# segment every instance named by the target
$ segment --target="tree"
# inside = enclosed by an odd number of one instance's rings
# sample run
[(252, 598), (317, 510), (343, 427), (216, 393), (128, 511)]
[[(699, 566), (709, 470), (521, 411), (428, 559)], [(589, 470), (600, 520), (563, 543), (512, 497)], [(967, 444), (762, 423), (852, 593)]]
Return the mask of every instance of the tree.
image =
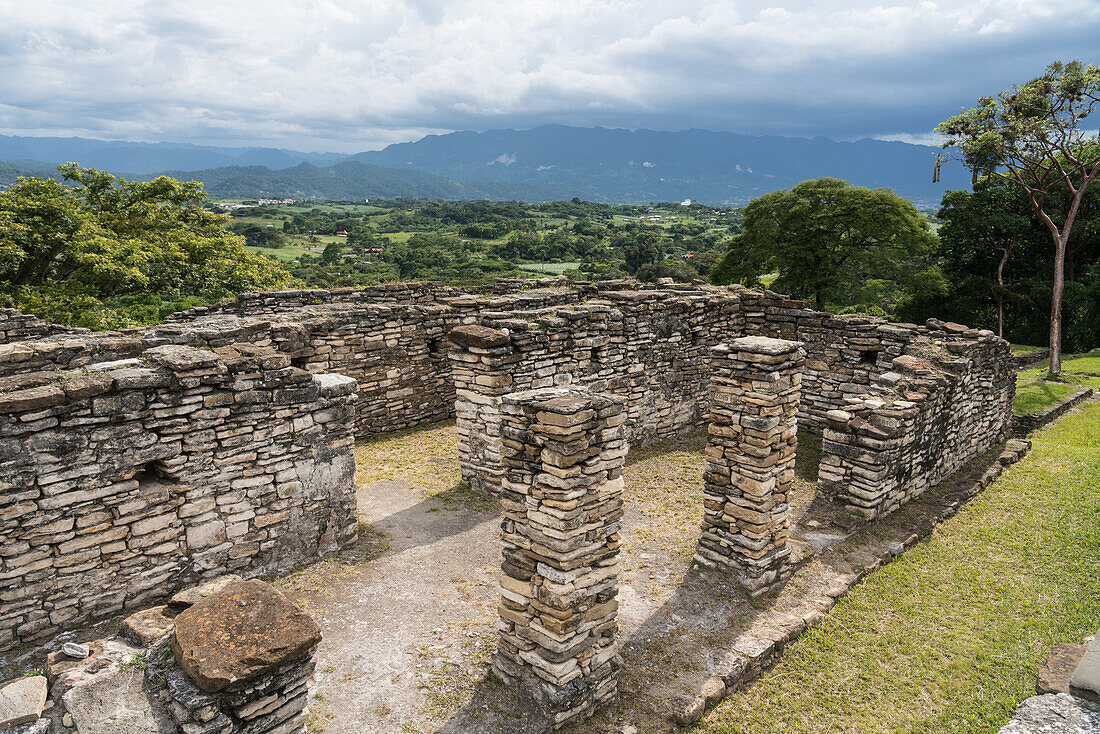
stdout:
[(20, 178), (10, 190), (0, 192), (0, 291), (12, 305), (56, 322), (99, 328), (129, 326), (159, 317), (158, 302), (167, 310), (188, 299), (208, 302), (246, 291), (293, 284), (293, 278), (271, 260), (245, 251), (242, 238), (225, 230), (226, 218), (202, 209), (204, 194), (201, 184), (161, 177), (149, 182), (129, 182), (107, 173), (68, 164), (59, 167), (68, 186), (51, 179)]
[(1100, 135), (1082, 130), (1082, 123), (1100, 103), (1100, 67), (1073, 62), (1052, 62), (1044, 75), (992, 97), (981, 98), (977, 107), (968, 109), (937, 126), (937, 130), (945, 136), (944, 148), (954, 147), (975, 174), (1002, 178), (1012, 181), (1025, 192), (1034, 211), (1047, 228), (1054, 243), (1054, 274), (1050, 313), (1050, 372), (1057, 375), (1061, 372), (1062, 306), (1065, 283), (1066, 248), (1086, 189), (1100, 170)]
[(853, 292), (870, 278), (900, 280), (921, 266), (923, 257), (935, 243), (928, 222), (912, 204), (887, 189), (856, 188), (836, 178), (821, 178), (800, 183), (791, 189), (773, 192), (753, 200), (745, 209), (742, 233), (732, 238), (727, 251), (711, 271), (711, 281), (719, 285), (735, 282), (758, 287), (765, 275), (778, 274), (771, 285), (778, 290), (813, 299), (817, 308), (851, 305)]
[(335, 242), (330, 242), (324, 249), (321, 256), (322, 263), (331, 264), (336, 262), (340, 259), (341, 253), (341, 248), (339, 244)]
[(974, 193), (962, 191), (950, 191), (945, 194), (938, 217), (944, 222), (939, 232), (943, 252), (951, 261), (952, 272), (985, 272), (993, 281), (986, 289), (996, 304), (998, 336), (1005, 337), (1005, 300), (1018, 297), (1006, 283), (1005, 275), (1006, 267), (1013, 252), (1019, 252), (1030, 232), (1031, 222), (1015, 190), (986, 179), (976, 184)]

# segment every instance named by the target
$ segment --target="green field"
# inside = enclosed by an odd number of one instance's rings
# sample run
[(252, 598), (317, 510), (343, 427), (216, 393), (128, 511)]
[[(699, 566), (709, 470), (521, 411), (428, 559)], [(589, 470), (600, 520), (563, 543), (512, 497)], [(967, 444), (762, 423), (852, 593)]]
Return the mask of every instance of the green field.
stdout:
[(1034, 451), (936, 531), (930, 539), (866, 579), (840, 600), (824, 622), (791, 645), (777, 664), (744, 692), (733, 695), (708, 715), (695, 731), (719, 734), (904, 733), (994, 733), (1009, 720), (1018, 702), (1033, 694), (1037, 670), (1055, 644), (1080, 641), (1100, 626), (1100, 496), (1100, 403), (1091, 402), (1083, 412), (1066, 416), (1049, 428), (1033, 435)]
[[(246, 249), (252, 252), (269, 256), (278, 260), (288, 262), (292, 262), (298, 259), (304, 254), (310, 254), (314, 255), (319, 254), (320, 250), (319, 248), (309, 249), (300, 245), (295, 241), (291, 241), (281, 247), (274, 248), (247, 246), (246, 244)], [(323, 249), (323, 244), (319, 247)]]
[(1019, 373), (1016, 396), (1014, 403), (1014, 412), (1018, 414), (1033, 414), (1062, 402), (1079, 389), (1088, 387), (1100, 392), (1100, 349), (1087, 354), (1063, 356), (1062, 371), (1057, 379), (1051, 379), (1047, 373), (1048, 367), (1045, 363)]
[[(1062, 368), (1058, 381), (1080, 386), (1100, 388), (1100, 350), (1096, 350), (1089, 353), (1078, 355), (1063, 355)], [(1048, 366), (1044, 364), (1019, 373), (1021, 377), (1039, 379), (1045, 378)]]

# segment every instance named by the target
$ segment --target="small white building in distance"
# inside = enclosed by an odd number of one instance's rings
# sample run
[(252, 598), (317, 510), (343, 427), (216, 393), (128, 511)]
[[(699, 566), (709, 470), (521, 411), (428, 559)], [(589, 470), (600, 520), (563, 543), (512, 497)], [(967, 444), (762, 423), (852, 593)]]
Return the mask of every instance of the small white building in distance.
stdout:
[(690, 206), (692, 203), (692, 199), (688, 198), (689, 199), (686, 199), (679, 204), (682, 206)]

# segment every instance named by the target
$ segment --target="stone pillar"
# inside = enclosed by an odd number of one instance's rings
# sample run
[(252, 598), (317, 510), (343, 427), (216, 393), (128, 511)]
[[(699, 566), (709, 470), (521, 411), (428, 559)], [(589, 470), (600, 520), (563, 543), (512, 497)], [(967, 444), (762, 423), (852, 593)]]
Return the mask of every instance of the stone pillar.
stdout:
[(623, 510), (621, 471), (627, 451), (623, 427), (626, 417), (624, 398), (570, 388), (547, 388), (504, 395), (501, 410), (503, 424), (502, 565), (499, 645), (493, 669), (504, 682), (521, 686), (556, 729), (576, 717), (583, 717), (616, 694), (616, 651), (619, 532)]
[(798, 342), (759, 337), (743, 337), (713, 348), (711, 383), (712, 404), (706, 460), (704, 500), (705, 504), (704, 530), (694, 559), (706, 566), (730, 568), (747, 592), (756, 598), (790, 576), (788, 539), (789, 525), (788, 494), (793, 481), (797, 434), (797, 414), (805, 353)]
[(463, 481), (471, 489), (491, 494), (499, 494), (501, 479), (501, 431), (500, 408), (502, 397), (514, 389), (510, 369), (520, 357), (513, 352), (508, 333), (477, 325), (463, 325), (453, 329), (448, 338), (456, 346), (449, 352), (456, 391), (456, 421), (459, 438), (460, 470)]

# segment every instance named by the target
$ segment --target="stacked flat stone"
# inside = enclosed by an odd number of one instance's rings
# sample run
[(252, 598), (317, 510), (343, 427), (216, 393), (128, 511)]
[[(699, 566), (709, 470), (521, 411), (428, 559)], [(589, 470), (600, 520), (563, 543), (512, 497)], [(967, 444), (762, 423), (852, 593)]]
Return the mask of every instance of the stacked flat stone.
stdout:
[(288, 355), (244, 344), (211, 351), (167, 344), (144, 351), (140, 359), (92, 364), (85, 369), (24, 375), (24, 387), (0, 394), (0, 480), (6, 487), (0, 497), (0, 650), (39, 639), (127, 610), (138, 609), (165, 593), (232, 570), (250, 574), (280, 571), (337, 551), (356, 538), (353, 438), (355, 381), (339, 375), (314, 375), (292, 366)]
[(571, 389), (548, 388), (505, 395), (502, 402), (504, 475), (503, 480), (502, 562), (499, 647), (494, 662), (494, 672), (507, 683), (518, 684), (554, 728), (587, 714), (616, 695), (616, 651), (619, 532), (623, 508), (621, 471), (628, 448), (623, 437), (624, 401), (617, 397)]
[(797, 435), (797, 416), (805, 354), (799, 342), (758, 337), (744, 337), (713, 348), (711, 383), (712, 405), (706, 453), (704, 530), (694, 558), (704, 566), (729, 568), (749, 595), (758, 597), (789, 576), (789, 492), (793, 482)]
[[(192, 311), (170, 324), (110, 332), (70, 333), (9, 310), (0, 316), (0, 403), (0, 511), (0, 583), (12, 588), (0, 593), (0, 650), (135, 607), (171, 585), (191, 583), (228, 571), (269, 572), (331, 552), (355, 536), (352, 437), (405, 428), (457, 414), (463, 479), (474, 489), (501, 491), (501, 399), (506, 392), (571, 385), (626, 398), (626, 438), (635, 446), (679, 434), (703, 422), (710, 410), (711, 346), (742, 335), (802, 340), (807, 352), (799, 414), (802, 429), (825, 432), (819, 491), (866, 517), (881, 517), (998, 442), (1010, 422), (1015, 365), (1005, 341), (986, 332), (932, 319), (921, 327), (854, 315), (835, 317), (782, 295), (740, 288), (613, 281), (578, 284), (546, 278), (461, 290), (434, 284), (403, 284), (366, 289), (245, 294), (237, 302)], [(924, 374), (906, 368), (938, 354)], [(446, 338), (467, 328), (485, 329), (477, 336)]]
[(552, 386), (577, 385), (596, 392), (611, 392), (627, 399), (626, 437), (634, 446), (677, 435), (700, 422), (708, 408), (709, 348), (739, 328), (738, 298), (723, 290), (718, 292), (604, 291), (599, 301), (510, 311), (544, 303), (550, 296), (563, 301), (571, 295), (539, 292), (491, 300), (499, 310), (481, 312), (480, 323), (460, 326), (452, 332), (452, 375), (456, 385), (456, 405), (462, 476), (467, 485), (495, 493), (498, 489), (499, 403), (503, 393)]
[(456, 397), (455, 403), (461, 473), (469, 489), (495, 495), (500, 493), (503, 470), (501, 462), (501, 427), (500, 408), (504, 395), (513, 391), (513, 377), (508, 371), (520, 359), (510, 350), (508, 334), (477, 325), (465, 325), (452, 330), (449, 339), (456, 346), (450, 353)]
[(308, 693), (312, 684), (320, 629), (308, 615), (269, 584), (228, 575), (173, 595), (167, 605), (144, 610), (124, 620), (122, 635), (79, 645), (69, 645), (49, 655), (47, 665), (53, 706), (46, 706), (47, 684), (42, 678), (38, 713), (45, 709), (42, 732), (77, 730), (84, 734), (143, 734), (147, 732), (190, 734), (304, 734)]
[(180, 667), (177, 674), (170, 673), (167, 682), (173, 716), (185, 734), (193, 731), (214, 734), (297, 734), (304, 733), (308, 692), (316, 665), (314, 656), (322, 634), (313, 619), (266, 582), (255, 580), (230, 584), (176, 616), (171, 648)]
[(817, 490), (819, 495), (844, 505), (854, 515), (870, 520), (885, 516), (932, 487), (962, 467), (968, 461), (1005, 439), (1010, 429), (1015, 382), (1014, 362), (1004, 341), (989, 331), (968, 330), (962, 325), (938, 322), (938, 338), (922, 337), (916, 341), (922, 356), (905, 354), (891, 360), (892, 370), (874, 378), (891, 389), (877, 395), (846, 398), (837, 409), (827, 412)]

